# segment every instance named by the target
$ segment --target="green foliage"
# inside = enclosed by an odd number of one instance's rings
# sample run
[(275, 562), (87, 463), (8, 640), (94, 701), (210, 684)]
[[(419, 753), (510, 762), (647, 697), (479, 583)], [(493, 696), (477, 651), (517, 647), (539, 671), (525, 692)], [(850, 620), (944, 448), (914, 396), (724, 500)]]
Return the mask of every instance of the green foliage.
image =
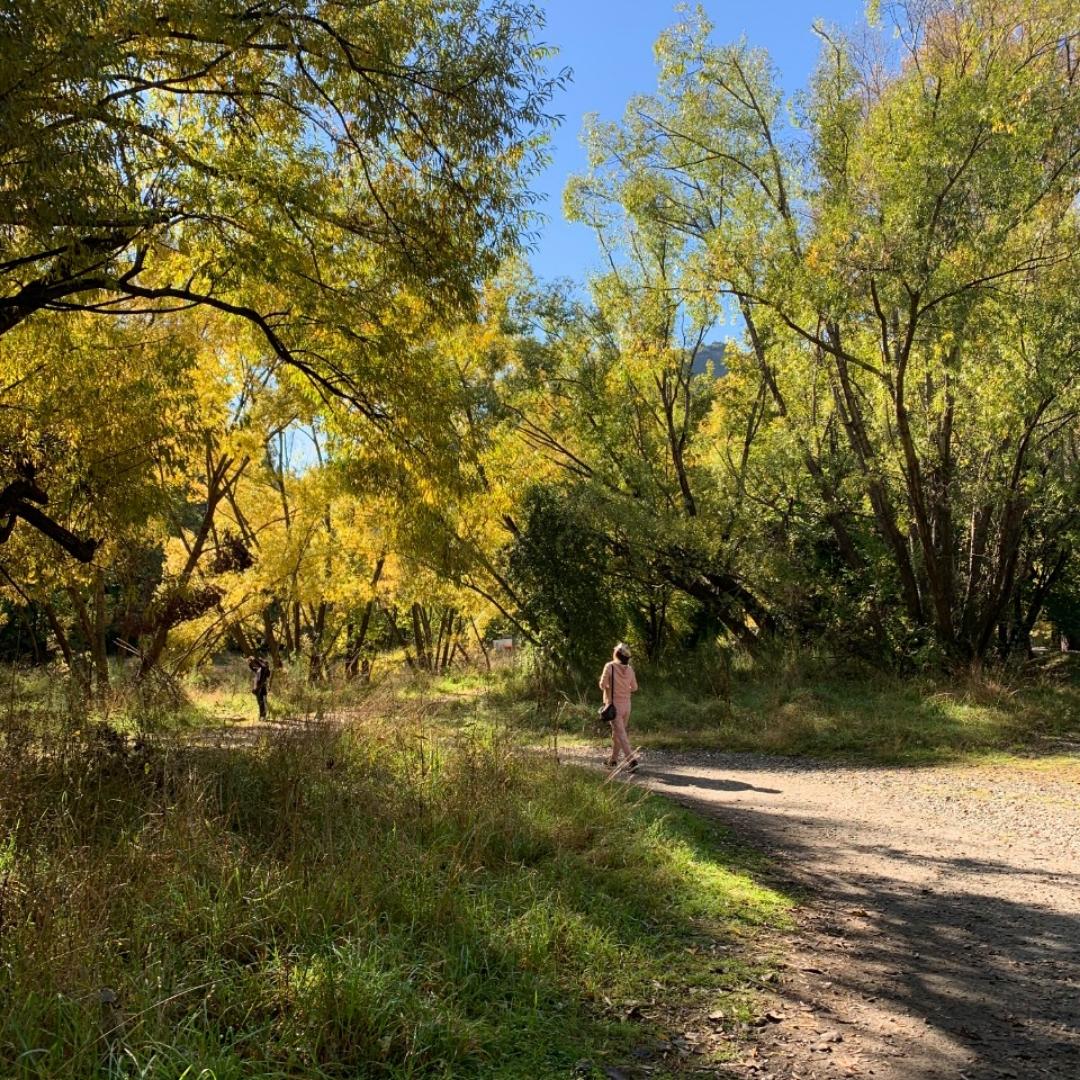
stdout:
[[(355, 446), (387, 448), (390, 419), (398, 421), (396, 445), (429, 452), (444, 428), (428, 336), (476, 310), (477, 284), (514, 252), (532, 214), (525, 180), (539, 168), (547, 102), (562, 76), (545, 71), (550, 51), (534, 42), (542, 20), (537, 8), (507, 0), (283, 3), (268, 9), (231, 0), (79, 4), (66, 0), (17, 0), (0, 14), (0, 381), (3, 409), (0, 458), (3, 541), (19, 519), (88, 562), (98, 540), (145, 525), (149, 510), (175, 500), (163, 530), (181, 534), (186, 501), (207, 503), (207, 518), (270, 438), (305, 422), (325, 432), (339, 415)], [(174, 568), (179, 588), (196, 576), (205, 541), (192, 541), (193, 565)], [(229, 438), (245, 428), (263, 429), (264, 445)], [(161, 651), (158, 622), (146, 651), (152, 667)], [(44, 520), (41, 504), (60, 505), (62, 522)]]
[[(339, 288), (361, 304), (364, 319), (375, 319), (391, 293), (417, 285), (449, 301), (470, 301), (475, 278), (494, 268), (516, 239), (527, 199), (518, 183), (537, 163), (536, 131), (553, 84), (540, 71), (546, 53), (531, 42), (539, 21), (536, 10), (509, 2), (287, 3), (263, 10), (230, 0), (196, 0), (164, 10), (152, 2), (76, 4), (66, 0), (20, 0), (6, 7), (0, 27), (0, 153), (6, 175), (0, 214), (7, 227), (2, 265), (7, 287), (3, 328), (46, 303), (82, 293), (178, 289), (266, 314), (259, 283), (287, 284), (315, 306), (305, 310), (308, 332), (319, 337), (328, 327), (326, 297)], [(333, 392), (331, 359), (295, 360)], [(285, 321), (275, 317), (268, 343), (291, 336)]]
[(578, 672), (588, 672), (604, 660), (618, 638), (621, 627), (619, 598), (621, 584), (615, 574), (602, 539), (577, 515), (565, 492), (557, 488), (535, 487), (527, 495), (522, 508), (523, 528), (511, 551), (509, 561), (512, 582), (522, 598), (531, 625), (537, 628), (543, 647)]
[[(591, 671), (613, 637), (631, 637), (651, 663), (671, 665), (688, 648), (761, 650), (785, 635), (897, 670), (958, 669), (1027, 654), (1049, 615), (1072, 625), (1074, 552), (1080, 540), (1080, 309), (1074, 284), (1080, 262), (1080, 116), (1071, 6), (1061, 0), (869, 4), (865, 43), (820, 25), (821, 61), (806, 91), (786, 102), (768, 54), (747, 42), (722, 44), (701, 11), (685, 11), (657, 43), (658, 87), (632, 100), (621, 123), (588, 122), (589, 171), (567, 187), (566, 213), (595, 230), (606, 264), (584, 290), (539, 287), (515, 259), (557, 76), (548, 76), (538, 10), (513, 0), (310, 3), (251, 9), (228, 0), (161, 5), (21, 0), (0, 16), (0, 163), (0, 528), (7, 598), (46, 619), (48, 645), (95, 694), (107, 693), (110, 652), (138, 652), (140, 674), (184, 671), (223, 650), (267, 649), (320, 681), (337, 658), (356, 676), (375, 649), (394, 650), (432, 671), (468, 659), (496, 623), (578, 671)], [(84, 571), (37, 542), (43, 534), (91, 568)]]
[(716, 442), (693, 455), (721, 498), (696, 504), (743, 557), (721, 552), (728, 573), (715, 584), (762, 626), (731, 577), (782, 621), (810, 636), (824, 631), (848, 650), (882, 658), (925, 656), (929, 648), (953, 663), (1023, 649), (1077, 538), (1075, 430), (1078, 350), (1075, 275), (1080, 248), (1077, 65), (1068, 44), (1076, 22), (1069, 6), (1056, 0), (1004, 5), (988, 2), (871, 5), (877, 45), (868, 49), (819, 26), (823, 56), (809, 92), (798, 99), (798, 135), (784, 122), (782, 97), (767, 54), (745, 43), (718, 45), (702, 12), (691, 13), (660, 38), (658, 92), (632, 100), (622, 123), (589, 125), (590, 172), (568, 188), (568, 212), (594, 227), (612, 254), (613, 276), (640, 287), (641, 251), (678, 274), (661, 274), (667, 310), (702, 325), (701, 297), (728, 298), (745, 327), (744, 347), (724, 357), (730, 369), (709, 426)]
[(1047, 596), (1046, 613), (1052, 632), (1049, 643), (1051, 649), (1059, 647), (1063, 637), (1070, 648), (1075, 648), (1080, 641), (1080, 580), (1075, 563), (1071, 563), (1068, 571), (1060, 576)]

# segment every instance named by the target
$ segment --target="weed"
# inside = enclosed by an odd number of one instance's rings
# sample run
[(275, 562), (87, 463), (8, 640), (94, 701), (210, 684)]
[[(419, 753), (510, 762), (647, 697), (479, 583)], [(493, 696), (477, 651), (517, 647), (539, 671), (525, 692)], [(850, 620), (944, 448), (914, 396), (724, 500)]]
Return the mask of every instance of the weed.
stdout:
[(711, 952), (785, 919), (786, 900), (754, 882), (755, 865), (713, 826), (652, 797), (517, 749), (489, 723), (437, 725), (437, 712), (421, 701), (377, 694), (346, 724), (300, 724), (260, 734), (253, 745), (210, 746), (163, 737), (124, 740), (91, 723), (43, 741), (39, 733), (3, 742), (5, 783), (0, 800), (0, 1073), (16, 1078), (147, 1078), (542, 1077), (568, 1075), (579, 1059), (617, 1061), (656, 1032), (625, 1019), (626, 1003), (745, 985), (749, 970), (739, 950)]
[[(716, 662), (725, 665), (715, 681), (725, 693), (717, 693), (703, 672), (694, 677), (638, 670), (641, 691), (635, 697), (631, 719), (632, 739), (641, 745), (676, 749), (701, 747), (903, 763), (956, 761), (988, 755), (1049, 753), (1080, 746), (1080, 683), (1075, 666), (1055, 657), (1022, 671), (968, 673), (950, 678), (907, 677), (840, 664), (833, 658), (779, 649), (753, 660), (744, 655)], [(596, 697), (566, 697), (561, 708), (523, 705), (501, 691), (494, 699), (532, 739), (551, 730), (556, 719), (561, 737), (601, 741), (607, 734), (595, 724)], [(730, 686), (723, 682), (731, 671)]]

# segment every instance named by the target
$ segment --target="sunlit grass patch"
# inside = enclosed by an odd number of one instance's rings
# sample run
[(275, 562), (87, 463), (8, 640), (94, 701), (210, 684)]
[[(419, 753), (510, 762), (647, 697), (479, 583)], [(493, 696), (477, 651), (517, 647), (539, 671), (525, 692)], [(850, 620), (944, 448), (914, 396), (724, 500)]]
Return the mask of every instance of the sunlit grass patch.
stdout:
[(947, 762), (995, 754), (1052, 752), (1055, 740), (1080, 739), (1080, 690), (1069, 682), (1054, 686), (1037, 684), (1008, 689), (973, 682), (887, 678), (847, 678), (818, 675), (803, 685), (776, 686), (763, 679), (735, 686), (730, 711), (716, 710), (713, 723), (686, 723), (693, 710), (672, 706), (670, 725), (656, 712), (639, 724), (635, 713), (636, 738), (644, 745), (682, 747), (697, 745), (775, 753), (854, 758), (893, 762)]
[(658, 1038), (648, 1022), (626, 1022), (625, 1002), (685, 996), (688, 987), (743, 986), (750, 970), (740, 947), (763, 927), (784, 924), (787, 900), (755, 882), (756, 864), (715, 826), (655, 798), (519, 751), (490, 724), (440, 742), (420, 713), (406, 711), (385, 720), (276, 733), (248, 749), (114, 745), (109, 754), (11, 752), (5, 764), (10, 782), (0, 796), (3, 923), (0, 934), (0, 1072), (15, 1077), (527, 1077), (566, 1075), (580, 1058), (618, 1063), (632, 1046)]
[[(679, 750), (702, 748), (842, 758), (887, 762), (931, 763), (982, 759), (1003, 755), (1053, 754), (1080, 746), (1080, 681), (1071, 665), (1058, 665), (1050, 671), (959, 677), (904, 677), (812, 661), (771, 667), (768, 658), (734, 677), (722, 697), (707, 687), (639, 670), (640, 693), (635, 696), (630, 724), (631, 741), (638, 746)], [(556, 738), (568, 745), (602, 743), (608, 731), (596, 720), (595, 698), (566, 697), (509, 715), (524, 737), (551, 742)], [(494, 697), (505, 710), (513, 706), (499, 687)]]

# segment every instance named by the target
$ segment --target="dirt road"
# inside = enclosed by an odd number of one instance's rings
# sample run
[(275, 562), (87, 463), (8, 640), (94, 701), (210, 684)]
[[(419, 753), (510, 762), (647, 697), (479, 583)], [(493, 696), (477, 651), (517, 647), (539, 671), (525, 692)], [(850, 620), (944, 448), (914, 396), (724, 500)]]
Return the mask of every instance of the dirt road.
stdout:
[(788, 956), (768, 1023), (732, 1075), (781, 1079), (869, 1076), (882, 1080), (1080, 1078), (1080, 762), (1047, 769), (1010, 766), (916, 769), (849, 767), (751, 755), (700, 752), (680, 755), (651, 752), (637, 781), (727, 821), (739, 835), (775, 856), (779, 879), (801, 891), (798, 932), (783, 944)]

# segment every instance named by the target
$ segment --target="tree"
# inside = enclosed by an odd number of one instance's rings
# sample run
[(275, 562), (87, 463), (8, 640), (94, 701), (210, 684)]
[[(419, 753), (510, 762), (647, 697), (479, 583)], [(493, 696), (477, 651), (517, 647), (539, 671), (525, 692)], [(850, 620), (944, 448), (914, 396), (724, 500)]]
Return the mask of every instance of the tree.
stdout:
[[(417, 380), (400, 384), (398, 361), (407, 344), (399, 312), (412, 312), (414, 294), (441, 311), (468, 311), (477, 281), (513, 249), (527, 221), (529, 196), (522, 182), (537, 165), (545, 105), (558, 82), (541, 71), (546, 52), (531, 41), (540, 21), (536, 9), (508, 0), (344, 0), (254, 5), (236, 0), (196, 0), (166, 9), (152, 2), (81, 4), (66, 0), (15, 0), (0, 16), (0, 337), (16, 331), (31, 317), (50, 319), (72, 309), (119, 320), (198, 307), (246, 324), (269, 361), (304, 377), (326, 401), (339, 400), (383, 424), (404, 407)], [(16, 517), (51, 533), (77, 555), (88, 555), (88, 543), (65, 538), (38, 508), (46, 492), (23, 470), (0, 506), (10, 527)]]
[(618, 639), (625, 621), (621, 604), (624, 584), (617, 575), (603, 535), (593, 530), (587, 518), (576, 510), (574, 491), (561, 486), (537, 487), (530, 492), (521, 509), (522, 528), (509, 553), (509, 576), (527, 605), (524, 614), (549, 652), (576, 672), (585, 672), (595, 665), (598, 645)]
[[(1077, 527), (1070, 435), (1075, 430), (1077, 338), (1074, 278), (1080, 251), (1075, 199), (1080, 189), (1080, 101), (1074, 25), (1068, 6), (1054, 1), (1023, 4), (940, 2), (883, 6), (897, 34), (894, 53), (884, 32), (875, 51), (822, 28), (823, 60), (802, 112), (811, 152), (803, 155), (781, 119), (782, 101), (765, 54), (743, 45), (716, 47), (700, 12), (662, 36), (660, 92), (632, 102), (624, 124), (591, 130), (590, 197), (622, 209), (636, 224), (686, 246), (694, 274), (684, 289), (736, 301), (770, 412), (764, 430), (779, 429), (814, 487), (814, 504), (846, 572), (868, 596), (884, 571), (901, 601), (897, 620), (957, 661), (983, 657), (996, 642), (1004, 652), (1024, 642)], [(805, 498), (802, 487), (788, 500), (762, 496), (786, 529), (803, 527), (782, 505)]]
[[(171, 507), (187, 486), (186, 464), (201, 439), (192, 422), (207, 386), (192, 358), (207, 339), (206, 329), (170, 316), (101, 321), (82, 312), (51, 320), (30, 320), (16, 333), (0, 339), (0, 377), (6, 386), (0, 417), (0, 444), (5, 474), (29, 473), (57, 515), (54, 522), (29, 521), (35, 530), (6, 530), (2, 567), (8, 585), (22, 601), (41, 605), (58, 645), (73, 670), (81, 666), (80, 652), (91, 652), (98, 683), (107, 685), (106, 631), (126, 609), (133, 588), (145, 602), (153, 588), (154, 560), (143, 557), (155, 547)], [(76, 560), (59, 558), (54, 540)]]

